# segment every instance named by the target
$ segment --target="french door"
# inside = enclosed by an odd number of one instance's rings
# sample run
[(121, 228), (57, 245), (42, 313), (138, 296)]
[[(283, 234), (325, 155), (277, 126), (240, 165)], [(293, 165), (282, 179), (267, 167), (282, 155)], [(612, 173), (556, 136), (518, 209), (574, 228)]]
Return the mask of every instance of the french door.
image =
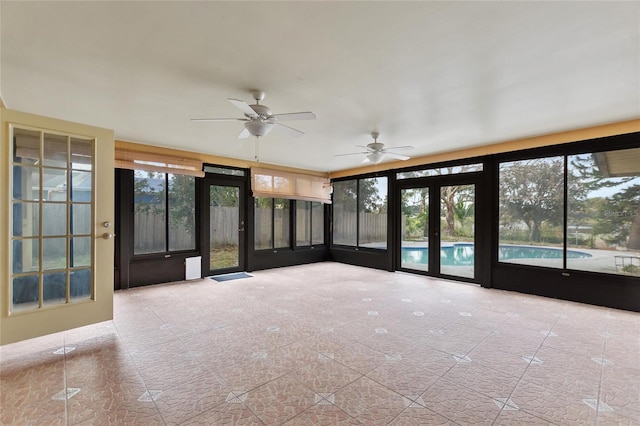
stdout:
[(205, 179), (206, 204), (204, 202), (204, 221), (205, 237), (208, 241), (209, 250), (203, 253), (204, 270), (208, 270), (210, 275), (242, 271), (246, 270), (246, 263), (245, 184), (244, 179), (239, 179), (215, 177)]
[(114, 207), (114, 136), (112, 131), (4, 109), (0, 109), (1, 124), (0, 181), (0, 241), (3, 247), (0, 256), (1, 283), (0, 344), (5, 344), (111, 319), (113, 311)]
[(399, 249), (396, 258), (399, 269), (437, 276), (447, 276), (468, 281), (477, 281), (476, 230), (476, 183), (472, 181), (462, 182), (455, 180), (432, 179), (417, 183), (403, 182), (399, 186), (400, 193), (398, 234), (400, 240), (398, 245)]

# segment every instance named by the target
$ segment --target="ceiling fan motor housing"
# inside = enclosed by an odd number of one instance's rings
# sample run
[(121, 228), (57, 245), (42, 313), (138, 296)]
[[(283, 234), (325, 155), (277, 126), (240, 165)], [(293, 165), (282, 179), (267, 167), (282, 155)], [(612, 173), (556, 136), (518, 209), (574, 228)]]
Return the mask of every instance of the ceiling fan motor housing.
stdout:
[(266, 106), (258, 104), (252, 104), (254, 105), (249, 105), (255, 112), (257, 114), (263, 119), (271, 118), (272, 114), (270, 109)]

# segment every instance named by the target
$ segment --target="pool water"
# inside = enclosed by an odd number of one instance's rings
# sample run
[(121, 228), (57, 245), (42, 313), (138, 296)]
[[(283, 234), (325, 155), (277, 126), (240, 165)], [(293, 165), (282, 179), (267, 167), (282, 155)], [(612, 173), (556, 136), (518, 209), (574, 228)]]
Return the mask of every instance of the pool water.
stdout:
[[(499, 260), (530, 259), (561, 259), (563, 255), (563, 250), (559, 248), (535, 247), (521, 246), (499, 245)], [(454, 266), (474, 266), (474, 246), (471, 244), (454, 244), (454, 245), (441, 248), (441, 265)], [(428, 264), (428, 247), (402, 247), (402, 263), (409, 263)], [(587, 258), (592, 256), (587, 253), (571, 250), (567, 250), (567, 258), (572, 259)]]

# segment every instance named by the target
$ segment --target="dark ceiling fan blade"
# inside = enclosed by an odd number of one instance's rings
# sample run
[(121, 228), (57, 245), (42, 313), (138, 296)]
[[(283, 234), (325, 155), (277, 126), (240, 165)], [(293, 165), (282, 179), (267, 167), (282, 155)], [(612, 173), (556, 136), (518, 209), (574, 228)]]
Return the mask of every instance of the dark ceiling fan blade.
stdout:
[(273, 122), (274, 126), (274, 128), (295, 137), (300, 137), (304, 135), (304, 132), (282, 124), (277, 122)]
[(386, 151), (382, 153), (384, 154), (383, 155), (387, 157), (392, 158), (399, 160), (408, 160), (410, 157), (393, 153)]
[(397, 151), (414, 149), (414, 147), (412, 146), (399, 146), (397, 147), (393, 147), (385, 148), (385, 152), (393, 151)]
[(369, 151), (362, 151), (364, 152), (347, 153), (343, 154), (339, 154), (333, 155), (336, 157), (344, 156), (359, 155), (368, 154), (371, 152)]
[(306, 120), (316, 120), (316, 115), (312, 112), (298, 112), (294, 113), (275, 114), (271, 116), (279, 121), (283, 121)]
[(245, 118), (193, 118), (189, 121), (199, 122), (214, 121), (218, 121), (222, 122), (227, 121), (247, 121), (247, 119)]
[(231, 98), (228, 98), (229, 103), (230, 102), (239, 109), (245, 114), (250, 117), (258, 117), (258, 114), (245, 102), (244, 101)]

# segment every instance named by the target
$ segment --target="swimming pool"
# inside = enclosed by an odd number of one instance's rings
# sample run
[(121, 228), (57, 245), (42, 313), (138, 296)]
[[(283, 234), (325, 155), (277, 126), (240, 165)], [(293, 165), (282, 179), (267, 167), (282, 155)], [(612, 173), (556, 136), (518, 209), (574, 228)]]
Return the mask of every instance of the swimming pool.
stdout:
[[(563, 250), (559, 248), (539, 247), (507, 245), (499, 245), (499, 260), (507, 261), (517, 259), (561, 259), (563, 255)], [(450, 246), (442, 247), (440, 251), (441, 255), (441, 265), (456, 266), (474, 266), (474, 246), (471, 244), (454, 244)], [(402, 263), (428, 264), (428, 247), (402, 247)], [(587, 258), (591, 257), (591, 254), (573, 250), (567, 250), (567, 258), (572, 259)]]

